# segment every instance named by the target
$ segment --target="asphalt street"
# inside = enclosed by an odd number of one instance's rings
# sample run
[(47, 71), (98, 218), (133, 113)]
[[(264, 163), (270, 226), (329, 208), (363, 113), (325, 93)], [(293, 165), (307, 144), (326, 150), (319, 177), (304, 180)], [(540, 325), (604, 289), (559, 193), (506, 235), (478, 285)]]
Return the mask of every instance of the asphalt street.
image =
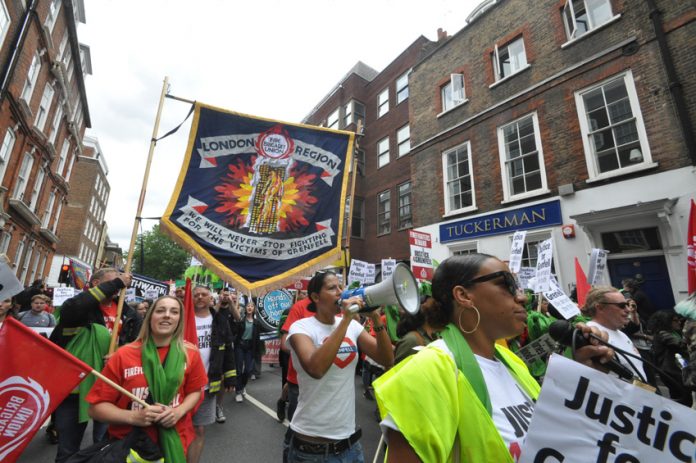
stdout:
[[(287, 423), (281, 425), (276, 418), (275, 405), (280, 393), (280, 367), (264, 365), (261, 377), (254, 381), (250, 381), (247, 387), (247, 400), (241, 403), (234, 402), (234, 393), (228, 393), (225, 398), (225, 413), (228, 421), (223, 424), (214, 424), (206, 428), (206, 441), (201, 463), (243, 462), (281, 462), (282, 445)], [(356, 421), (363, 431), (362, 443), (366, 462), (372, 462), (380, 439), (380, 433), (375, 417), (376, 403), (364, 398), (360, 377), (356, 376)], [(22, 463), (49, 463), (55, 460), (56, 446), (49, 443), (42, 428), (35, 436), (18, 461)], [(87, 446), (91, 442), (86, 438), (92, 436), (89, 428), (82, 446)]]

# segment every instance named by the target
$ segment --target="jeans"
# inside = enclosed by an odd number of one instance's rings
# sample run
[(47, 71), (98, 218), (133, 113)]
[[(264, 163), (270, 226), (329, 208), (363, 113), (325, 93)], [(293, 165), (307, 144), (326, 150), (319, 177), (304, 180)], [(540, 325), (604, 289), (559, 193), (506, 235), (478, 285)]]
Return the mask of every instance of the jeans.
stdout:
[(250, 348), (245, 348), (243, 341), (242, 343), (236, 345), (234, 351), (236, 370), (236, 388), (235, 386), (236, 393), (241, 393), (245, 388), (254, 368), (254, 351)]
[[(87, 422), (79, 423), (79, 394), (69, 394), (67, 398), (55, 409), (54, 416), (54, 426), (58, 433), (58, 443), (56, 459), (56, 463), (63, 463), (80, 450), (80, 447), (87, 424)], [(108, 425), (93, 420), (93, 443), (97, 443), (105, 440)]]
[(292, 443), (293, 437), (290, 437), (289, 450), (287, 462), (292, 463), (364, 463), (363, 449), (360, 442), (357, 442), (340, 454), (313, 454), (302, 452), (295, 448)]

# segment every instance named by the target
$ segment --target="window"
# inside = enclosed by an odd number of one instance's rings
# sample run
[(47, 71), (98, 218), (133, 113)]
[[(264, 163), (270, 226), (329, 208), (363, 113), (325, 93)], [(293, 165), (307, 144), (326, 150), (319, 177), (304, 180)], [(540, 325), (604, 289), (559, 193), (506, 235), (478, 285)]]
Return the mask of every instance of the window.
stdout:
[(378, 118), (386, 114), (389, 110), (389, 92), (388, 88), (380, 93), (378, 97)]
[(65, 175), (65, 181), (68, 182), (69, 182), (71, 174), (72, 168), (73, 168), (76, 157), (77, 156), (71, 156), (68, 165), (67, 171)]
[[(43, 275), (48, 254), (48, 252), (47, 252), (41, 257), (41, 262), (38, 268), (38, 273), (39, 274), (35, 275), (36, 279), (43, 279), (44, 273)], [(29, 281), (31, 281), (35, 278), (33, 278)]]
[(45, 176), (45, 168), (40, 168), (36, 176), (34, 184), (32, 191), (31, 196), (29, 207), (32, 211), (36, 212), (38, 204), (38, 200), (40, 196), (41, 189), (43, 185), (43, 181)]
[(467, 142), (443, 153), (443, 170), (445, 174), (443, 180), (445, 187), (445, 208), (447, 214), (467, 210), (475, 209), (474, 187), (474, 180), (471, 174), (472, 169), (470, 151), (470, 143)]
[(56, 174), (63, 176), (63, 173), (68, 152), (69, 148), (69, 141), (67, 136), (63, 143), (63, 144), (59, 158), (58, 165), (56, 169)]
[(49, 194), (49, 198), (46, 207), (42, 216), (42, 221), (41, 228), (48, 229), (51, 214), (53, 210), (55, 202), (55, 193), (52, 189)]
[(590, 178), (606, 177), (616, 173), (629, 172), (652, 164), (645, 130), (631, 71), (623, 75), (605, 82), (593, 88), (578, 92), (575, 96)]
[(3, 43), (10, 25), (10, 17), (4, 0), (0, 2), (0, 47)]
[(25, 243), (25, 239), (23, 238), (18, 244), (16, 249), (15, 256), (13, 261), (15, 266), (15, 275), (19, 275), (21, 259), (24, 251)]
[(365, 119), (365, 107), (362, 103), (352, 100), (346, 104), (344, 108), (344, 128), (353, 123), (358, 124), (361, 120), (364, 127)]
[(410, 127), (408, 124), (403, 127), (397, 130), (398, 157), (400, 157), (409, 153), (411, 148), (410, 141)]
[(3, 230), (0, 230), (0, 253), (5, 254), (7, 253), (12, 236), (11, 233), (7, 232)]
[(11, 153), (15, 143), (16, 137), (12, 128), (8, 127), (0, 149), (0, 184), (2, 181), (7, 165), (8, 160), (10, 159)]
[(50, 131), (49, 142), (55, 146), (55, 143), (62, 119), (63, 113), (63, 105), (59, 102), (58, 106), (54, 115)]
[(408, 80), (408, 76), (411, 71), (407, 71), (407, 72), (400, 76), (396, 81), (396, 103), (398, 104), (407, 99), (409, 95)]
[(450, 81), (441, 88), (441, 94), (442, 108), (443, 112), (447, 111), (465, 102), (466, 101), (464, 85), (464, 78), (463, 74), (451, 74)]
[(388, 164), (390, 160), (389, 155), (389, 139), (388, 137), (379, 141), (377, 146), (378, 156), (378, 169)]
[(473, 254), (478, 252), (478, 241), (474, 241), (472, 242), (468, 242), (464, 244), (458, 244), (450, 248), (452, 255), (456, 256), (460, 256)]
[(56, 212), (55, 217), (51, 230), (55, 235), (59, 221), (62, 210), (62, 200), (63, 199), (59, 200)]
[(527, 63), (523, 37), (520, 37), (505, 45), (500, 47), (495, 44), (495, 49), (492, 55), (495, 73), (495, 80), (497, 81), (506, 78), (518, 72), (527, 67)]
[(384, 192), (378, 194), (378, 235), (389, 234), (391, 229), (390, 217), (390, 191), (388, 190)]
[(612, 254), (642, 252), (659, 250), (663, 249), (659, 232), (657, 227), (652, 227), (648, 228), (633, 229), (602, 233), (601, 236), (603, 249), (605, 249)]
[(359, 175), (364, 176), (365, 174), (365, 151), (361, 149), (356, 149), (355, 154), (357, 162), (357, 171)]
[(33, 156), (29, 153), (25, 153), (18, 173), (17, 178), (13, 192), (12, 197), (16, 199), (23, 200), (24, 194), (26, 187), (29, 175), (34, 161)]
[(21, 98), (29, 105), (38, 76), (41, 65), (40, 61), (40, 57), (38, 53), (34, 55), (27, 74), (27, 80), (21, 95)]
[(566, 0), (562, 13), (567, 36), (569, 40), (575, 39), (612, 19), (613, 15), (610, 0)]
[(33, 283), (41, 256), (41, 253), (39, 249), (38, 252), (34, 254), (33, 262), (31, 266), (31, 272), (30, 270), (28, 281)]
[(338, 128), (339, 118), (339, 109), (337, 109), (331, 113), (328, 117), (327, 122), (327, 128)]
[(61, 0), (50, 0), (49, 5), (49, 9), (45, 25), (50, 33), (52, 33), (55, 24), (57, 19), (61, 4)]
[(411, 188), (411, 182), (409, 181), (398, 186), (398, 205), (399, 203), (398, 217), (399, 229), (403, 229), (412, 227), (412, 212), (411, 205), (412, 201)]
[(352, 218), (351, 237), (360, 238), (364, 238), (364, 226), (365, 218), (364, 203), (364, 199), (359, 197), (355, 197), (355, 206)]
[(35, 122), (35, 126), (41, 131), (43, 131), (51, 105), (53, 99), (54, 93), (54, 89), (48, 82), (45, 87), (37, 113)]
[(537, 115), (533, 113), (498, 129), (498, 138), (503, 177), (504, 196), (506, 200), (528, 193), (546, 190), (546, 180)]

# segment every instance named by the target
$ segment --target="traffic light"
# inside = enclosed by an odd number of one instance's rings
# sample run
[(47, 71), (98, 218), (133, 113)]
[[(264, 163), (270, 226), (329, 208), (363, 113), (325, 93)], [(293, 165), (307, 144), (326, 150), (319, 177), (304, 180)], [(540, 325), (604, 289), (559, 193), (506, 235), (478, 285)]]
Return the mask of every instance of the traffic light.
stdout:
[(63, 264), (61, 268), (58, 280), (58, 283), (70, 284), (70, 266), (66, 264)]

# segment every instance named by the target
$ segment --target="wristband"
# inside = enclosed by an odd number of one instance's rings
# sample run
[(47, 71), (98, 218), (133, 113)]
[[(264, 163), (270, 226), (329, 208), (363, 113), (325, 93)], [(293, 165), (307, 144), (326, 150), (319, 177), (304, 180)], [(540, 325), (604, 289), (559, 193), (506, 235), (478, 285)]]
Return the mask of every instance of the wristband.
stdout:
[(377, 333), (383, 331), (385, 329), (385, 325), (381, 325), (377, 326), (374, 326), (373, 328), (376, 334)]

